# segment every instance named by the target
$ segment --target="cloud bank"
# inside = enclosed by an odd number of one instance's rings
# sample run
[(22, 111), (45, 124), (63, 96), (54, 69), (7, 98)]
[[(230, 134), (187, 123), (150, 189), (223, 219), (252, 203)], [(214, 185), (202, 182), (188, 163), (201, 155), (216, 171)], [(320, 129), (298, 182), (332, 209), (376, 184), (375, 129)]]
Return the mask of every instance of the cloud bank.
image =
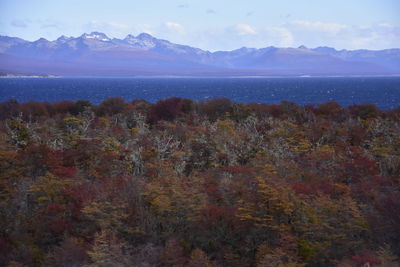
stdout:
[(131, 33), (137, 34), (141, 32), (147, 32), (159, 38), (163, 38), (172, 41), (194, 46), (213, 51), (218, 50), (230, 50), (245, 46), (258, 48), (267, 46), (290, 47), (296, 47), (302, 45), (309, 47), (328, 46), (334, 47), (340, 49), (382, 49), (396, 47), (400, 44), (400, 27), (398, 26), (385, 23), (369, 26), (355, 26), (329, 22), (298, 20), (294, 20), (281, 25), (274, 25), (256, 26), (244, 23), (223, 27), (216, 27), (212, 29), (190, 29), (177, 22), (169, 21), (157, 26), (144, 24), (140, 25), (127, 25), (111, 22), (104, 22), (92, 21), (84, 30), (94, 30), (103, 31), (112, 36), (119, 37)]

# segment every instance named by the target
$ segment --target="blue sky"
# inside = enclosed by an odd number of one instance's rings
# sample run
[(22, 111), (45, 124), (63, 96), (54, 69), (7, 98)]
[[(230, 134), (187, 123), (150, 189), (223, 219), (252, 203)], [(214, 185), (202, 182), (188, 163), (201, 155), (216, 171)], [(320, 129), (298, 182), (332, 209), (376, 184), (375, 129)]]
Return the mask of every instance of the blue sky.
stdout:
[(272, 45), (283, 47), (296, 47), (304, 44), (309, 47), (330, 46), (340, 49), (378, 49), (400, 47), (400, 0), (336, 0), (332, 1), (316, 0), (200, 0), (109, 0), (0, 0), (0, 35), (15, 36), (34, 41), (42, 36), (52, 41), (61, 35), (78, 36), (85, 32), (100, 31), (111, 37), (123, 38), (130, 33), (136, 35), (142, 32), (146, 32), (160, 38), (209, 50), (228, 50), (244, 47), (264, 47)]

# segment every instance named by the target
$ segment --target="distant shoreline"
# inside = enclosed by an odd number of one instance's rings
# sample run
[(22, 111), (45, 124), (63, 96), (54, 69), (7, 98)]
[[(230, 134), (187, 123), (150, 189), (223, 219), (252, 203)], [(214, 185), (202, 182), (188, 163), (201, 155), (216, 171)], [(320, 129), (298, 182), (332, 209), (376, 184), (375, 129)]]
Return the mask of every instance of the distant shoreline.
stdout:
[(65, 78), (62, 76), (47, 76), (31, 75), (33, 76), (27, 75), (6, 75), (4, 76), (0, 76), (0, 78), (6, 79), (13, 78), (39, 78), (37, 79), (44, 78)]
[(385, 75), (381, 75), (377, 74), (378, 75), (322, 75), (320, 76), (316, 75), (312, 75), (284, 76), (264, 76), (256, 75), (252, 76), (247, 75), (243, 76), (195, 76), (165, 75), (143, 76), (45, 76), (31, 75), (33, 76), (25, 75), (12, 75), (0, 76), (0, 79), (25, 79), (29, 78), (36, 79), (51, 79), (55, 78), (80, 79), (90, 78), (91, 79), (132, 79), (136, 78), (143, 79), (149, 79), (153, 78), (162, 79), (225, 79), (248, 79), (255, 78), (253, 79), (278, 78), (357, 78), (380, 77), (400, 77), (400, 74)]

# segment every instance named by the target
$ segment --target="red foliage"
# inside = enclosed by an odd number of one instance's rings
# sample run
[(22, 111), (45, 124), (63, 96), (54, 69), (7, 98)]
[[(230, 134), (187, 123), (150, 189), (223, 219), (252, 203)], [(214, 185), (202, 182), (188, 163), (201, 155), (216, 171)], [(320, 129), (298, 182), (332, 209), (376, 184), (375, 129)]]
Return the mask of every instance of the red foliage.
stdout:
[(207, 180), (204, 185), (204, 189), (207, 194), (212, 201), (218, 202), (222, 200), (224, 200), (223, 199), (219, 190), (218, 186), (219, 185), (210, 179), (207, 179)]
[(337, 103), (333, 101), (329, 101), (323, 104), (319, 104), (318, 107), (313, 109), (314, 114), (315, 114), (318, 116), (334, 119), (337, 119), (339, 115), (339, 117), (343, 117), (343, 108)]
[(81, 184), (70, 186), (65, 189), (64, 188), (63, 194), (64, 194), (70, 198), (75, 202), (82, 203), (87, 203), (92, 201), (95, 197), (95, 191), (96, 189), (94, 185), (87, 183), (83, 183), (85, 184)]
[(61, 234), (66, 231), (66, 230), (71, 228), (70, 224), (68, 222), (67, 224), (66, 218), (60, 217), (56, 217), (54, 216), (50, 218), (50, 230), (51, 230), (56, 234)]
[(19, 111), (20, 105), (17, 100), (13, 99), (11, 99), (4, 102), (0, 102), (0, 119), (3, 120), (7, 118), (10, 118), (14, 116), (17, 116), (20, 111), (20, 109)]
[(65, 211), (65, 207), (59, 204), (55, 203), (47, 203), (45, 207), (44, 206), (43, 214), (49, 215), (56, 214), (60, 213)]
[(84, 266), (89, 262), (89, 258), (86, 252), (89, 247), (82, 242), (78, 242), (74, 239), (68, 238), (63, 241), (60, 245), (55, 248), (49, 259), (49, 264), (52, 266), (66, 267), (75, 266)]
[(10, 239), (6, 237), (0, 236), (0, 264), (1, 262), (3, 263), (7, 262), (10, 256), (13, 249), (11, 240)]
[(374, 160), (364, 157), (358, 157), (360, 158), (355, 158), (353, 162), (353, 168), (355, 168), (360, 171), (363, 170), (363, 173), (367, 175), (378, 175), (379, 173), (379, 169)]
[(354, 105), (349, 107), (350, 112), (354, 117), (358, 117), (362, 119), (375, 118), (381, 115), (381, 113), (379, 109), (373, 104), (365, 104), (361, 105)]
[(56, 235), (62, 234), (62, 233), (68, 229), (70, 229), (70, 224), (66, 221), (70, 220), (65, 216), (66, 212), (66, 211), (65, 207), (59, 204), (55, 203), (47, 203), (41, 210), (41, 214), (43, 215), (44, 223), (46, 223), (51, 231)]
[(310, 196), (314, 196), (320, 194), (329, 195), (333, 193), (333, 189), (332, 185), (329, 181), (326, 181), (322, 182), (309, 183), (301, 182), (297, 182), (292, 184), (293, 191), (297, 194), (302, 194)]
[(71, 178), (75, 177), (76, 173), (76, 169), (75, 167), (65, 166), (56, 166), (51, 171), (52, 174), (63, 177)]
[(51, 170), (55, 166), (60, 166), (61, 162), (59, 157), (59, 153), (50, 149), (49, 147), (43, 144), (38, 145), (29, 145), (26, 149), (19, 152), (19, 159), (26, 165), (30, 172), (31, 176), (36, 177), (45, 175), (47, 171)]
[(301, 182), (297, 182), (292, 184), (292, 188), (296, 194), (312, 195), (314, 193), (314, 189), (309, 184)]
[(350, 144), (354, 146), (358, 146), (366, 139), (367, 135), (367, 133), (365, 129), (360, 127), (352, 127), (349, 131), (348, 137), (349, 139)]
[(393, 252), (400, 256), (400, 247), (397, 245), (400, 244), (400, 192), (391, 192), (386, 196), (381, 199), (377, 200), (375, 204), (375, 212), (372, 217), (370, 222), (374, 233), (374, 237), (377, 242), (385, 242), (393, 245), (392, 246)]
[(281, 233), (279, 239), (279, 244), (287, 256), (288, 255), (292, 257), (292, 258), (296, 258), (297, 256), (298, 243), (296, 237), (287, 233)]
[(102, 191), (103, 198), (104, 197), (113, 198), (117, 197), (118, 198), (121, 193), (126, 187), (128, 183), (128, 180), (124, 177), (116, 177), (112, 179), (103, 179), (101, 184), (99, 185), (98, 189)]
[(34, 101), (30, 101), (28, 102), (20, 105), (20, 110), (24, 115), (24, 116), (27, 120), (29, 117), (30, 116), (36, 117), (47, 116), (49, 115), (46, 105), (43, 103), (38, 102)]
[(163, 120), (170, 121), (175, 119), (181, 113), (184, 102), (184, 99), (175, 97), (176, 98), (171, 98), (163, 100), (158, 101), (155, 105), (152, 106), (148, 114), (148, 119), (150, 123), (155, 123), (161, 120)]
[(381, 264), (381, 261), (375, 256), (373, 252), (369, 251), (364, 251), (362, 254), (353, 256), (352, 258), (358, 266), (363, 266), (368, 263), (371, 266), (373, 266)]
[(167, 266), (184, 266), (187, 261), (187, 259), (184, 254), (184, 249), (175, 238), (170, 240), (168, 240), (162, 253), (161, 258), (161, 262)]
[(99, 106), (97, 110), (98, 115), (102, 116), (109, 115), (109, 116), (117, 114), (123, 112), (125, 104), (124, 99), (122, 98), (115, 97), (113, 98), (109, 98), (103, 101)]
[(215, 121), (217, 118), (222, 117), (227, 114), (231, 112), (232, 112), (232, 104), (230, 100), (226, 98), (217, 98), (215, 99), (211, 99), (206, 102), (199, 104), (199, 108), (200, 114), (207, 116), (210, 120)]
[(57, 102), (53, 103), (51, 107), (53, 112), (53, 114), (63, 114), (72, 113), (75, 105), (75, 103), (71, 101), (60, 101), (62, 102)]
[[(308, 127), (307, 132), (308, 135), (312, 141), (316, 142), (321, 139), (324, 135), (332, 129), (332, 125), (330, 121), (325, 120), (321, 120), (323, 121), (320, 121), (313, 123)], [(326, 140), (329, 142), (334, 143), (334, 140)]]
[(134, 100), (130, 103), (134, 111), (144, 114), (147, 114), (150, 109), (152, 105), (152, 104), (144, 100)]
[(281, 106), (282, 105), (278, 105), (274, 104), (275, 105), (271, 105), (266, 109), (267, 113), (276, 118), (278, 118), (282, 117), (282, 116), (284, 112)]
[(71, 186), (63, 190), (63, 194), (70, 200), (66, 206), (70, 213), (73, 220), (78, 221), (81, 219), (81, 211), (84, 206), (93, 201), (96, 197), (96, 192), (99, 190), (94, 185), (90, 184), (83, 184), (79, 185)]
[(379, 195), (380, 185), (371, 180), (372, 181), (362, 181), (358, 183), (352, 187), (352, 192), (356, 195), (358, 199), (362, 199), (364, 201), (368, 203), (374, 201)]
[(379, 169), (375, 161), (371, 159), (358, 155), (354, 155), (352, 161), (345, 163), (342, 175), (345, 179), (347, 183), (351, 183), (352, 184), (371, 179), (371, 177), (375, 176), (379, 174)]
[(206, 209), (202, 211), (203, 216), (202, 221), (203, 224), (207, 224), (209, 226), (215, 226), (219, 225), (222, 221), (231, 221), (235, 219), (236, 208), (234, 207), (215, 205), (217, 204), (211, 204), (206, 207)]

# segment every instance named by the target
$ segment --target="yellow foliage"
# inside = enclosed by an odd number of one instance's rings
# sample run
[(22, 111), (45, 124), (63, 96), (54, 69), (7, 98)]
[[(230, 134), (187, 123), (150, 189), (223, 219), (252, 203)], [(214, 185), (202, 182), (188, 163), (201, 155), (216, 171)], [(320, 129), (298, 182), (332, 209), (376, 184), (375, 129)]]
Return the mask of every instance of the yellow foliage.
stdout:
[(108, 128), (110, 125), (110, 119), (109, 119), (106, 117), (101, 117), (98, 119), (98, 123), (101, 128)]
[(73, 117), (68, 117), (63, 120), (63, 121), (66, 125), (73, 126), (80, 126), (84, 125), (84, 122), (81, 120), (77, 118)]
[(155, 180), (147, 184), (145, 188), (144, 196), (150, 205), (151, 208), (158, 216), (173, 220), (178, 219), (175, 217), (179, 216), (183, 219), (191, 221), (198, 219), (200, 215), (200, 211), (204, 208), (206, 197), (195, 178), (187, 181), (174, 177), (167, 178)]
[(204, 252), (200, 249), (195, 249), (191, 252), (190, 259), (188, 265), (190, 267), (210, 267), (214, 266), (205, 252)]
[(108, 137), (103, 140), (104, 150), (106, 151), (113, 152), (117, 152), (119, 150), (120, 144), (114, 137)]
[(274, 165), (267, 163), (264, 166), (264, 170), (267, 175), (276, 175), (278, 173), (276, 167)]
[(238, 216), (240, 220), (254, 223), (254, 225), (268, 228), (272, 230), (282, 231), (287, 229), (289, 218), (291, 217), (294, 210), (293, 204), (290, 200), (290, 194), (283, 188), (278, 188), (277, 186), (271, 185), (266, 183), (265, 179), (257, 176), (257, 184), (256, 199), (254, 203), (249, 201), (245, 202), (242, 200), (239, 201)]
[[(326, 196), (321, 196), (311, 201), (298, 201), (296, 207), (296, 214), (297, 218), (293, 220), (293, 228), (302, 238), (299, 242), (300, 255), (306, 260), (311, 260), (332, 250), (332, 247), (341, 247), (353, 245), (360, 241), (355, 241), (354, 237), (361, 234), (367, 227), (366, 221), (362, 213), (359, 205), (348, 196), (344, 195), (336, 199), (331, 199)], [(352, 244), (348, 244), (348, 240), (352, 240)]]
[(323, 145), (319, 147), (318, 150), (319, 151), (323, 153), (330, 154), (334, 153), (334, 149), (328, 145)]
[(290, 129), (297, 129), (298, 127), (299, 126), (291, 122), (286, 120), (286, 121), (283, 122), (283, 126)]
[(134, 135), (138, 133), (139, 132), (139, 128), (137, 127), (132, 127), (134, 128), (130, 128), (130, 133)]
[(126, 220), (128, 216), (126, 212), (126, 204), (118, 204), (112, 203), (105, 201), (101, 202), (93, 202), (84, 208), (82, 212), (87, 218), (95, 223), (102, 229), (110, 229), (119, 230), (124, 225)]
[(63, 197), (62, 190), (69, 186), (73, 185), (73, 181), (64, 178), (62, 179), (57, 177), (50, 173), (49, 173), (44, 176), (39, 178), (37, 182), (29, 188), (28, 192), (36, 195), (36, 200), (38, 203), (51, 202), (63, 203), (67, 201)]
[(172, 202), (171, 198), (169, 196), (165, 195), (158, 195), (160, 196), (156, 196), (151, 200), (151, 204), (158, 212), (162, 213), (167, 212), (170, 210), (171, 210)]
[(92, 263), (88, 265), (85, 265), (85, 267), (98, 267), (121, 266), (131, 266), (131, 260), (129, 256), (125, 254), (123, 249), (126, 245), (124, 243), (116, 239), (112, 233), (108, 231), (102, 231), (96, 234), (94, 242), (92, 248), (88, 253)]
[(389, 147), (375, 147), (370, 150), (370, 152), (375, 156), (380, 157), (384, 157), (393, 153), (394, 151), (394, 149)]
[(312, 145), (310, 141), (304, 138), (300, 138), (290, 137), (287, 139), (292, 148), (297, 152), (305, 152), (303, 153), (310, 152), (312, 149)]
[(235, 129), (234, 124), (232, 121), (226, 120), (220, 120), (216, 122), (216, 124), (217, 130), (223, 134), (228, 135), (233, 134), (235, 133)]

